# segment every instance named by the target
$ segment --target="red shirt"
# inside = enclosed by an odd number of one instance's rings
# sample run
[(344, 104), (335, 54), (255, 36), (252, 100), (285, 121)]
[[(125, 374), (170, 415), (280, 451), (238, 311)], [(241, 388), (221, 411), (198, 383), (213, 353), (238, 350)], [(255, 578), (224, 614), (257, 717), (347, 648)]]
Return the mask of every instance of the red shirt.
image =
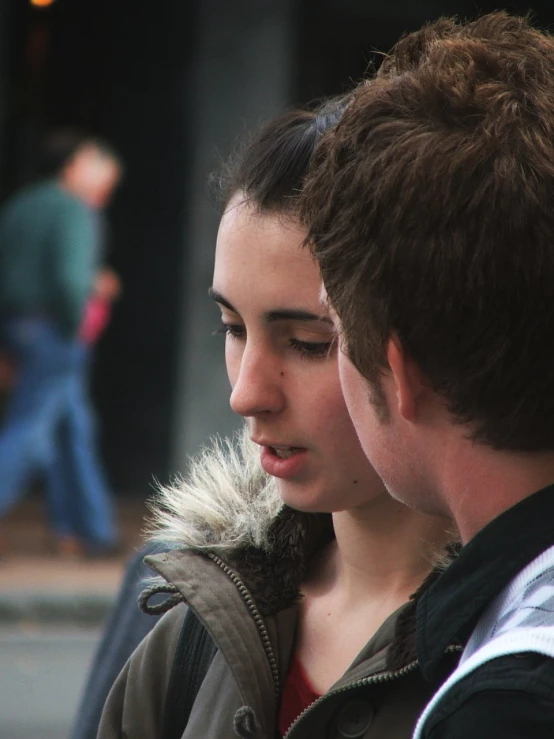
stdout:
[(321, 695), (314, 691), (304, 670), (301, 664), (296, 656), (294, 655), (283, 691), (278, 726), (281, 736), (285, 735), (291, 725), (300, 714)]

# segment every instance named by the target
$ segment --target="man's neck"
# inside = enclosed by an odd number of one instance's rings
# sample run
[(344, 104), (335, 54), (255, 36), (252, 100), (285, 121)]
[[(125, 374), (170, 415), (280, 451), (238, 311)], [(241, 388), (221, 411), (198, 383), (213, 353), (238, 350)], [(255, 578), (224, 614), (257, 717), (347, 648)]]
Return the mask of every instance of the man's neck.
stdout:
[(68, 182), (62, 177), (60, 177), (56, 180), (58, 185), (62, 190), (75, 198), (91, 209), (95, 208), (94, 204), (91, 202), (87, 192), (84, 188), (80, 188), (70, 182)]
[(457, 525), (463, 544), (467, 543), (485, 526), (504, 512), (532, 494), (554, 482), (554, 453), (526, 453), (494, 450), (483, 445), (467, 442), (457, 445), (457, 452), (445, 456), (441, 472), (441, 495)]

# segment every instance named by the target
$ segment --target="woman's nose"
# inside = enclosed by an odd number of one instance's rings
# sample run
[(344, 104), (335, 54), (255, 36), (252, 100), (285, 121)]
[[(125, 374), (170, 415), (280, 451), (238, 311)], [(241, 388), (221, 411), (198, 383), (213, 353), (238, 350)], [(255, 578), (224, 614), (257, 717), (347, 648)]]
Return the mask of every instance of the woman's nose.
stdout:
[(277, 358), (273, 356), (261, 347), (252, 350), (247, 347), (242, 356), (239, 372), (233, 387), (230, 399), (230, 404), (233, 411), (244, 417), (250, 417), (265, 413), (278, 413), (284, 406), (285, 399), (282, 384), (282, 376)]

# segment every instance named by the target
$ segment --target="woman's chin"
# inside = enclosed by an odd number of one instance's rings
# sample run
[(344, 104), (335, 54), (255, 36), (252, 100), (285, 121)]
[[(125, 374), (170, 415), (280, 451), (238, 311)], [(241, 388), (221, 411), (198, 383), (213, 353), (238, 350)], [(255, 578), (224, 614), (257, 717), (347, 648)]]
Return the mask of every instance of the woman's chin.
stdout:
[[(296, 510), (308, 513), (328, 513), (332, 512), (333, 506), (329, 494), (325, 494), (326, 491), (316, 489), (315, 486), (304, 485), (300, 484), (292, 484), (286, 481), (278, 480), (277, 485), (280, 496), (284, 504)], [(339, 503), (335, 501), (337, 508)]]
[(382, 485), (372, 490), (365, 489), (361, 486), (354, 491), (341, 488), (339, 493), (336, 489), (330, 490), (328, 486), (316, 481), (293, 482), (289, 480), (277, 479), (277, 489), (284, 504), (293, 509), (308, 513), (327, 513), (331, 514), (349, 511), (357, 511), (368, 507), (372, 510), (384, 504), (391, 506), (398, 505), (385, 490)]

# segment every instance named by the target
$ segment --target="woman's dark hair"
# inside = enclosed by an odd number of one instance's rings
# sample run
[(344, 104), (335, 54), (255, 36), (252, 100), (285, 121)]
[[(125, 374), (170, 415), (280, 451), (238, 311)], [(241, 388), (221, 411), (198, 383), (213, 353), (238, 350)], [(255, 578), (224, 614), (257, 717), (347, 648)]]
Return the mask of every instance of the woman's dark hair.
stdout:
[(337, 123), (345, 109), (348, 97), (342, 96), (327, 101), (313, 109), (293, 109), (285, 112), (261, 126), (252, 137), (242, 144), (230, 158), (219, 175), (214, 179), (221, 204), (225, 208), (236, 192), (242, 192), (246, 200), (263, 212), (296, 212), (303, 182), (316, 146), (323, 134)]

